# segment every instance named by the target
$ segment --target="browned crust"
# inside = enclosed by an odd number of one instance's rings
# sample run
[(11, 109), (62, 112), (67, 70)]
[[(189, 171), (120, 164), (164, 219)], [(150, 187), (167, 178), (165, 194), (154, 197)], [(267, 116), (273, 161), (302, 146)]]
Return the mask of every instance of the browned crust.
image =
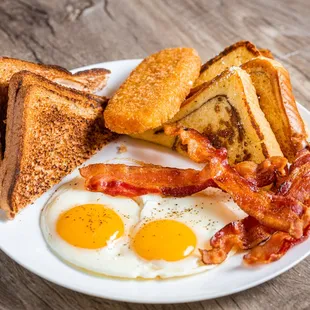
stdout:
[[(255, 131), (260, 139), (261, 140), (265, 139), (264, 138), (264, 136), (260, 129), (260, 128), (254, 115), (251, 111), (250, 108), (249, 104), (245, 104), (246, 110), (247, 108), (247, 113), (250, 117), (251, 122), (252, 126), (255, 130)], [(267, 158), (271, 156), (267, 148), (265, 143), (262, 142), (261, 144), (263, 155)], [(244, 93), (245, 92), (244, 85), (243, 83), (242, 85)], [(243, 100), (244, 101), (245, 101), (244, 97)]]
[[(53, 185), (59, 182), (62, 177), (69, 173), (78, 165), (87, 159), (105, 144), (118, 136), (104, 128), (102, 115), (103, 109), (100, 103), (86, 96), (84, 102), (81, 100), (82, 96), (82, 92), (73, 92), (70, 98), (71, 90), (67, 89), (65, 95), (61, 95), (58, 91), (61, 86), (52, 83), (50, 89), (29, 83), (28, 85), (23, 85), (24, 72), (14, 77), (10, 84), (8, 114), (7, 149), (0, 173), (1, 189), (0, 201), (2, 210), (3, 208), (11, 219), (22, 208), (32, 201)], [(57, 164), (53, 171), (53, 179), (47, 181), (47, 185), (43, 186), (40, 182), (33, 182), (32, 185), (37, 187), (31, 191), (30, 197), (23, 199), (23, 194), (20, 194), (20, 188), (24, 188), (24, 192), (28, 192), (29, 182), (23, 184), (20, 177), (25, 174), (31, 177), (33, 172), (33, 179), (38, 175), (34, 173), (38, 168), (34, 167), (25, 171), (26, 164), (27, 160), (34, 164), (38, 158), (41, 164), (39, 169), (45, 168), (42, 164), (42, 154), (34, 157), (33, 159), (26, 159), (30, 156), (26, 151), (29, 147), (25, 141), (25, 135), (30, 125), (27, 121), (32, 112), (31, 107), (34, 103), (47, 109), (48, 114), (53, 118), (55, 107), (58, 115), (63, 115), (64, 120), (68, 119), (71, 123), (72, 133), (68, 132), (70, 138), (62, 139), (62, 143), (66, 143), (66, 150), (73, 149), (76, 143), (83, 143), (79, 134), (73, 134), (79, 132), (80, 125), (87, 131), (87, 145), (82, 145), (81, 151), (84, 153), (74, 152), (74, 159), (63, 154), (63, 158), (69, 171), (57, 170)], [(43, 144), (39, 137), (32, 141), (31, 148), (37, 151), (36, 144), (44, 145), (57, 144), (60, 138), (56, 135), (53, 139), (54, 128)], [(56, 114), (54, 119), (44, 119), (47, 125), (46, 130), (48, 131), (51, 127), (62, 130), (66, 125), (66, 121), (57, 120)], [(70, 116), (67, 111), (62, 104), (65, 100), (67, 105), (72, 104), (72, 111), (79, 110), (75, 125), (75, 112)], [(80, 108), (86, 109), (90, 114), (85, 116), (85, 121), (80, 114)], [(55, 150), (44, 146), (44, 151), (47, 155)], [(39, 123), (36, 125), (45, 133), (44, 124)], [(54, 96), (51, 106), (46, 99)], [(46, 161), (51, 161), (53, 157), (49, 157)], [(41, 114), (40, 109), (35, 112)], [(55, 95), (58, 99), (55, 103)], [(82, 136), (86, 133), (81, 132)], [(43, 140), (47, 137), (41, 137)]]
[(259, 51), (254, 44), (248, 41), (240, 41), (226, 48), (219, 54), (207, 62), (201, 67), (200, 74), (206, 70), (212, 65), (223, 57), (227, 55), (233, 51), (240, 47), (244, 47), (254, 54), (252, 55), (256, 56), (260, 56), (260, 52)]
[(14, 63), (19, 64), (21, 65), (26, 63), (28, 64), (37, 66), (38, 65), (42, 67), (42, 68), (56, 70), (61, 71), (65, 74), (71, 74), (68, 70), (62, 67), (57, 65), (41, 64), (36, 63), (15, 58), (5, 56), (1, 56), (3, 57), (0, 57), (0, 63), (3, 62)]
[(8, 96), (8, 87), (11, 77), (16, 73), (26, 70), (37, 74), (61, 84), (74, 89), (78, 89), (86, 92), (95, 93), (101, 90), (105, 87), (110, 71), (102, 68), (97, 68), (78, 72), (73, 74), (64, 68), (56, 65), (49, 65), (39, 64), (8, 57), (0, 57), (0, 137), (2, 152), (0, 152), (0, 161), (3, 157), (3, 152), (5, 148), (5, 124)]
[[(238, 75), (238, 71), (231, 71), (230, 69), (226, 69), (228, 70), (223, 71), (220, 75), (216, 76), (213, 80), (206, 82), (196, 87), (197, 90), (194, 92), (193, 96), (187, 99), (182, 105), (182, 107), (183, 107), (196, 99), (201, 93), (206, 91), (207, 93), (208, 89), (212, 86), (212, 84), (216, 83), (220, 80), (225, 79), (232, 75)], [(247, 114), (249, 115), (251, 122), (252, 125), (260, 139), (264, 139), (262, 132), (261, 132), (254, 116), (248, 104), (245, 104), (247, 110)], [(266, 153), (263, 155), (269, 156), (266, 148), (265, 147)], [(244, 84), (241, 82), (243, 88), (244, 90)], [(245, 98), (243, 98), (244, 102)]]
[[(292, 90), (289, 73), (280, 63), (265, 57), (259, 57), (248, 62), (241, 66), (251, 75), (254, 72), (258, 72), (266, 74), (269, 78), (272, 84), (275, 83), (280, 92), (280, 96), (276, 96), (281, 107), (279, 117), (284, 116), (289, 125), (288, 130), (288, 137), (290, 141), (287, 145), (280, 145), (284, 154), (289, 160), (293, 160), (294, 156), (298, 150), (303, 149), (307, 144), (307, 135), (304, 123), (299, 113)], [(264, 111), (265, 115), (273, 128), (273, 124), (271, 119), (269, 119), (268, 111)]]
[[(70, 97), (74, 96), (78, 99), (84, 101), (89, 100), (90, 105), (95, 101), (102, 106), (106, 106), (108, 99), (103, 96), (99, 96), (86, 92), (79, 90), (66, 86), (61, 85), (50, 80), (40, 75), (33, 73), (29, 71), (24, 70), (18, 72), (13, 75), (10, 81), (9, 85), (13, 83), (19, 83), (24, 86), (33, 85), (38, 85), (46, 87), (48, 89), (53, 90), (59, 93), (59, 94), (66, 95), (66, 94)], [(83, 75), (83, 70), (79, 75)]]
[(259, 49), (259, 51), (261, 54), (261, 56), (272, 59), (274, 59), (274, 57), (272, 53), (269, 49)]
[[(10, 81), (11, 88), (15, 89), (16, 86), (12, 87), (14, 85), (22, 84), (24, 86), (36, 85), (40, 85), (45, 87), (50, 90), (53, 90), (64, 96), (74, 97), (88, 104), (93, 104), (93, 108), (100, 106), (105, 108), (108, 101), (106, 97), (97, 96), (92, 94), (81, 91), (63, 86), (53, 82), (39, 75), (32, 73), (28, 71), (21, 71), (14, 74)], [(0, 121), (2, 121), (0, 127), (1, 140), (2, 150), (2, 157), (5, 150), (5, 132), (6, 128), (5, 121), (7, 114), (7, 100), (1, 100), (4, 97), (0, 97), (0, 110), (3, 113), (0, 113)], [(15, 91), (11, 91), (11, 96), (13, 101), (16, 93)], [(5, 97), (7, 97), (7, 89), (4, 91), (6, 92)], [(98, 103), (95, 107), (94, 102)]]
[[(230, 75), (234, 75), (238, 76), (241, 80), (240, 84), (242, 84), (244, 94), (245, 92), (245, 86), (243, 82), (242, 81), (241, 76), (239, 76), (238, 70), (234, 69), (227, 69), (217, 76), (212, 80), (204, 83), (195, 88), (195, 91), (194, 91), (192, 96), (187, 99), (182, 105), (182, 108), (194, 101), (196, 101), (200, 94), (204, 92), (208, 92), (208, 89), (214, 84), (223, 79), (228, 79)], [(256, 133), (260, 140), (264, 141), (264, 135), (260, 128), (261, 123), (259, 125), (255, 116), (252, 112), (248, 103), (247, 103), (243, 105), (245, 106), (247, 110), (247, 114), (254, 129)], [(263, 155), (267, 158), (271, 156), (271, 155), (265, 143), (263, 141), (261, 144)], [(172, 121), (173, 122), (181, 120), (183, 118), (177, 118), (178, 114)], [(242, 98), (244, 102), (247, 99), (243, 98)]]
[(104, 116), (107, 127), (113, 131), (124, 134), (133, 134), (145, 132), (147, 130), (156, 128), (171, 119), (178, 111), (182, 102), (188, 94), (192, 85), (198, 76), (201, 64), (200, 58), (195, 50), (190, 48), (173, 48), (163, 50), (147, 57), (132, 71), (130, 75), (113, 96), (109, 102), (107, 108), (104, 113)]
[[(9, 57), (0, 57), (0, 66), (7, 66), (12, 68), (13, 65), (17, 67), (13, 70), (12, 70), (11, 74), (5, 75), (0, 76), (0, 84), (8, 84), (10, 79), (14, 73), (21, 71), (30, 71), (37, 74), (41, 75), (51, 80), (63, 78), (71, 81), (75, 81), (80, 83), (81, 90), (88, 91), (86, 92), (94, 93), (101, 90), (105, 85), (108, 77), (111, 72), (109, 70), (102, 68), (97, 68), (80, 71), (73, 74), (66, 69), (60, 66), (56, 65), (52, 65), (40, 64)], [(100, 85), (101, 89), (98, 89)]]

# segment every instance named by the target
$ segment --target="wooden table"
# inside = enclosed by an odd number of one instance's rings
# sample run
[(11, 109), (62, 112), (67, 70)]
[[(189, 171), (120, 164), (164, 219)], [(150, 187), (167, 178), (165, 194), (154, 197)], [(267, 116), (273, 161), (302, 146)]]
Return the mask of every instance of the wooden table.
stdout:
[[(40, 62), (56, 64), (70, 68), (111, 60), (140, 58), (166, 47), (179, 46), (192, 46), (198, 50), (203, 60), (207, 60), (227, 46), (241, 39), (246, 39), (252, 41), (259, 46), (271, 49), (274, 54), (290, 71), (296, 99), (309, 108), (310, 74), (310, 18), (310, 0), (296, 1), (282, 1), (266, 0), (262, 1), (188, 0), (144, 0), (102, 0), (53, 0), (0, 0), (0, 54)], [(4, 253), (0, 253), (0, 309), (175, 309), (310, 309), (310, 257), (294, 268), (277, 278), (255, 288), (227, 297), (209, 301), (178, 305), (140, 305), (108, 301), (73, 292), (37, 277), (12, 261)]]

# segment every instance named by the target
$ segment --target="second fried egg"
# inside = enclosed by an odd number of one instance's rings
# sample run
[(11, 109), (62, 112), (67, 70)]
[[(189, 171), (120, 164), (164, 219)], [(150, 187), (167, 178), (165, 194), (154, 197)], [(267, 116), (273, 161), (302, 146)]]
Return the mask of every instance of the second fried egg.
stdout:
[(134, 200), (127, 198), (113, 197), (100, 193), (89, 192), (84, 189), (84, 181), (79, 178), (62, 186), (50, 199), (42, 212), (41, 221), (41, 228), (44, 236), (49, 246), (56, 255), (70, 264), (87, 271), (99, 274), (124, 278), (165, 278), (195, 274), (214, 267), (203, 265), (198, 248), (207, 248), (212, 235), (226, 224), (239, 218), (240, 214), (231, 209), (227, 208), (226, 201), (227, 197), (220, 195), (207, 196), (202, 194), (181, 198), (163, 198), (157, 195), (145, 195)]

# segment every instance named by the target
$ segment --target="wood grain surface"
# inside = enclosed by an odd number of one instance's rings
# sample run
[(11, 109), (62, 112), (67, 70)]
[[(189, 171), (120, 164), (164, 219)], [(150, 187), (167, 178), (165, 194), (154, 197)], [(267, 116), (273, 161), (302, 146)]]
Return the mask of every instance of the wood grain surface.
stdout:
[[(228, 45), (242, 39), (250, 40), (260, 47), (269, 48), (291, 73), (292, 82), (297, 100), (309, 108), (310, 74), (310, 1), (274, 0), (255, 1), (213, 0), (108, 0), (104, 1), (94, 0), (0, 0), (0, 54), (34, 61), (61, 65), (70, 69), (89, 64), (111, 60), (139, 58), (166, 47), (181, 46), (190, 46), (196, 48), (204, 61), (215, 55)], [(0, 309), (114, 309), (118, 310), (141, 309), (145, 310), (170, 309), (255, 309), (310, 309), (310, 257), (295, 267), (277, 278), (257, 287), (231, 296), (209, 301), (177, 305), (141, 305), (109, 301), (80, 294), (53, 284), (34, 275), (14, 262), (0, 251)]]

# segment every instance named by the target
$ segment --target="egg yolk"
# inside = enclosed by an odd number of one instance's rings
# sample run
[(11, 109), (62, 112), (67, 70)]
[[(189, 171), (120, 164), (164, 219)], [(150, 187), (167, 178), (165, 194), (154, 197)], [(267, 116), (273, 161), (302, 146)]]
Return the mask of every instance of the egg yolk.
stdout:
[(89, 249), (95, 249), (104, 247), (110, 239), (111, 240), (116, 239), (122, 236), (124, 232), (124, 225), (122, 220), (117, 213), (103, 205), (97, 204), (87, 204), (83, 205), (77, 206), (62, 213), (58, 219), (56, 226), (56, 229), (61, 238), (70, 244), (77, 247)]
[(157, 220), (144, 224), (136, 234), (133, 239), (132, 244), (133, 248), (139, 256), (147, 260), (154, 260), (177, 261), (182, 259), (191, 254), (195, 248), (197, 243), (196, 236), (192, 230), (183, 223), (174, 220), (170, 220)]

